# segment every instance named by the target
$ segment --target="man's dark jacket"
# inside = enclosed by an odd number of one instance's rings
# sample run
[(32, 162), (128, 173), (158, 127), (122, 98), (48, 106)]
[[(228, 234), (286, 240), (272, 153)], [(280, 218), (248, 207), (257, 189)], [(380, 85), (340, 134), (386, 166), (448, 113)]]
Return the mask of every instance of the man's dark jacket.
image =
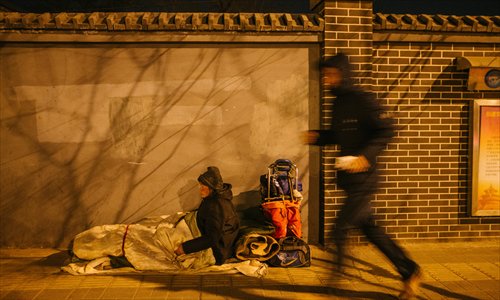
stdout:
[(198, 209), (197, 216), (197, 224), (201, 233), (200, 237), (184, 242), (182, 246), (185, 253), (188, 254), (211, 248), (217, 265), (223, 264), (228, 258), (232, 256), (234, 249), (234, 243), (237, 237), (239, 229), (239, 219), (232, 202), (232, 192), (230, 184), (224, 183), (222, 191), (212, 191), (211, 195), (203, 199)]
[(326, 67), (334, 67), (341, 70), (343, 77), (341, 86), (330, 90), (331, 93), (336, 96), (332, 109), (332, 125), (330, 129), (316, 131), (320, 134), (316, 145), (338, 144), (340, 147), (340, 156), (355, 156), (364, 155), (369, 162), (371, 166), (367, 172), (352, 174), (338, 170), (338, 185), (344, 189), (357, 188), (360, 184), (374, 187), (377, 182), (376, 159), (379, 154), (386, 146), (394, 134), (392, 121), (376, 100), (373, 94), (360, 90), (352, 85), (349, 63), (346, 56), (336, 57), (335, 61), (331, 61)]

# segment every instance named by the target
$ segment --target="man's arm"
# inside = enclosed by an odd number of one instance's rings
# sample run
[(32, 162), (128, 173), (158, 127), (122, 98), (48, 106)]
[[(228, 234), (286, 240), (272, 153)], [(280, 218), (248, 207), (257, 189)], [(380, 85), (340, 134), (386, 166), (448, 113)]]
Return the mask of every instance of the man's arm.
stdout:
[(223, 220), (223, 212), (220, 203), (216, 202), (211, 207), (210, 216), (207, 218), (204, 230), (204, 234), (201, 236), (185, 242), (181, 245), (184, 253), (187, 254), (196, 252), (204, 250), (216, 245), (222, 234)]
[(327, 145), (336, 144), (336, 140), (335, 135), (333, 130), (310, 130), (306, 132), (305, 133), (303, 139), (305, 144), (312, 145), (323, 146)]
[(382, 150), (384, 150), (394, 135), (394, 130), (393, 121), (390, 117), (387, 111), (383, 109), (373, 96), (371, 94), (367, 96), (366, 104), (364, 125), (370, 133), (369, 139), (366, 142), (365, 147), (361, 149), (360, 154), (366, 158), (371, 165), (376, 164), (376, 159)]

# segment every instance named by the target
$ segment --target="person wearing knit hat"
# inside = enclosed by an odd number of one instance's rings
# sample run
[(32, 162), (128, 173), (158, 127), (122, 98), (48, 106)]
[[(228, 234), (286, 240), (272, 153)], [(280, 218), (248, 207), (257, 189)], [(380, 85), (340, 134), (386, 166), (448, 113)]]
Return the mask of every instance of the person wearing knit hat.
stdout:
[(201, 236), (185, 242), (178, 246), (174, 252), (178, 255), (187, 254), (196, 252), (211, 248), (217, 265), (223, 264), (226, 260), (234, 255), (234, 244), (238, 235), (240, 222), (232, 201), (233, 196), (231, 184), (223, 182), (222, 177), (218, 168), (214, 166), (211, 166), (197, 178), (200, 186), (200, 194), (202, 201), (197, 211), (196, 218), (198, 227), (201, 233)]
[(209, 166), (211, 167), (208, 167), (206, 172), (205, 172), (198, 177), (198, 181), (203, 184), (212, 189), (213, 190), (218, 191), (223, 189), (223, 181), (220, 172), (218, 168), (214, 166)]

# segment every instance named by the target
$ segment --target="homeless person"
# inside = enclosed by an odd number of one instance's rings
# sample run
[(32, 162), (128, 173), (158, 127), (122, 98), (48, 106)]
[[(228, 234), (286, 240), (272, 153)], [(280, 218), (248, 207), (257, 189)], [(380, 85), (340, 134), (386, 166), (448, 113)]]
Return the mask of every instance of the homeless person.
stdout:
[(175, 250), (176, 255), (188, 254), (206, 249), (211, 247), (217, 265), (223, 264), (234, 252), (234, 244), (238, 235), (239, 223), (238, 216), (232, 203), (232, 194), (231, 185), (223, 182), (219, 169), (216, 167), (208, 167), (207, 171), (198, 177), (200, 191), (200, 195), (203, 199), (198, 209), (197, 218), (197, 223), (201, 233), (201, 236), (183, 243)]
[(100, 270), (122, 267), (132, 267), (136, 270), (146, 271), (153, 270), (159, 271), (192, 270), (197, 270), (214, 265), (221, 265), (234, 253), (234, 243), (237, 237), (240, 223), (232, 202), (231, 184), (223, 183), (218, 167), (208, 167), (207, 171), (199, 176), (200, 194), (203, 199), (198, 209), (192, 212), (183, 212), (170, 215), (145, 218), (133, 224), (120, 224), (96, 226), (77, 235), (74, 239), (70, 251), (73, 255), (73, 262), (65, 270), (74, 274), (85, 274), (94, 273)]

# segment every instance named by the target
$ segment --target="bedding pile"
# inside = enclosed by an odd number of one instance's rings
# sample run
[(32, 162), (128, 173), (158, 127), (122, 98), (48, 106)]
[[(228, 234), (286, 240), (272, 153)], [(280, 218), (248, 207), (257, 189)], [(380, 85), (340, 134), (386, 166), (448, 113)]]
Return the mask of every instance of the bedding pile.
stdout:
[(254, 277), (264, 277), (267, 273), (267, 265), (256, 259), (230, 261), (222, 265), (215, 265), (215, 259), (210, 248), (199, 252), (178, 256), (174, 252), (176, 247), (186, 241), (200, 236), (201, 234), (196, 224), (196, 212), (189, 212), (170, 215), (146, 218), (133, 224), (120, 224), (96, 226), (77, 235), (74, 239), (72, 249), (73, 257), (72, 262), (62, 268), (62, 270), (74, 275), (105, 274), (109, 273), (164, 272), (176, 273), (180, 272), (197, 273), (197, 274), (211, 272), (238, 273)]

